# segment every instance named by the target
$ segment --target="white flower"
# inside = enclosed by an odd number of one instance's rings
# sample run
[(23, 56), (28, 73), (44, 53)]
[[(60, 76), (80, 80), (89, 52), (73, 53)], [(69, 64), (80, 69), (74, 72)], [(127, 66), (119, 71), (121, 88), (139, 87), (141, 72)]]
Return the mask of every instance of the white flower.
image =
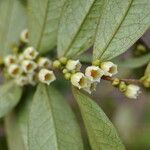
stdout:
[(79, 72), (76, 73), (71, 76), (71, 83), (75, 86), (79, 88), (79, 89), (87, 87), (87, 79), (83, 73)]
[(37, 64), (33, 61), (29, 60), (24, 60), (22, 63), (22, 68), (25, 73), (33, 73), (33, 71), (37, 68)]
[(96, 89), (97, 83), (95, 82), (91, 83), (93, 82), (89, 82), (88, 86), (85, 88), (83, 89), (90, 94), (93, 92), (91, 91), (96, 91)]
[(16, 58), (18, 58), (14, 55), (9, 55), (4, 58), (4, 63), (7, 67), (8, 66), (15, 63), (16, 62)]
[(68, 60), (67, 64), (66, 65), (66, 69), (68, 69), (70, 71), (75, 70), (79, 71), (81, 67), (81, 62), (80, 64), (79, 60)]
[(125, 90), (125, 95), (129, 98), (133, 99), (137, 99), (137, 98), (140, 93), (140, 87), (136, 85), (130, 84), (129, 86), (128, 84), (126, 91)]
[(29, 41), (28, 35), (28, 31), (29, 30), (25, 29), (21, 32), (20, 39), (21, 41), (25, 43), (28, 43)]
[(23, 53), (25, 58), (31, 60), (35, 59), (37, 57), (39, 53), (36, 51), (34, 47), (29, 47), (25, 49)]
[(18, 59), (20, 63), (21, 62), (24, 60), (24, 55), (22, 53), (18, 55)]
[(15, 64), (13, 64), (8, 67), (8, 72), (10, 76), (15, 78), (19, 76), (21, 76), (19, 75), (23, 72), (22, 71), (19, 65)]
[(20, 76), (17, 78), (16, 77), (16, 81), (15, 79), (17, 85), (22, 86), (27, 85), (29, 83), (28, 78), (27, 76), (22, 76), (24, 75)]
[(87, 67), (85, 71), (85, 75), (90, 78), (93, 82), (100, 82), (101, 77), (104, 75), (104, 71), (98, 67), (96, 66), (91, 66)]
[(117, 74), (118, 70), (117, 72), (117, 65), (116, 65), (113, 63), (109, 61), (107, 62), (102, 62), (100, 66), (101, 68), (105, 73), (104, 75), (106, 76), (110, 76), (111, 77), (113, 75)]
[(48, 85), (56, 79), (55, 75), (54, 75), (53, 71), (52, 71), (45, 69), (41, 69), (38, 75), (39, 81), (43, 83), (48, 84)]
[(38, 63), (39, 68), (40, 67), (49, 68), (52, 66), (52, 63), (50, 59), (46, 58), (39, 58)]

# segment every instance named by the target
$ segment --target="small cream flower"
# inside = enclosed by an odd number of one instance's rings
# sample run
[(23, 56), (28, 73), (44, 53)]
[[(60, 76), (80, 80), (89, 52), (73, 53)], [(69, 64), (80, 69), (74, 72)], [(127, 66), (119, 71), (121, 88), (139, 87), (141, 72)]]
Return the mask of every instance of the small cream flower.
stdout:
[(5, 57), (4, 59), (4, 63), (7, 67), (8, 66), (15, 63), (16, 61), (16, 56), (14, 55), (9, 55)]
[(56, 78), (53, 72), (54, 71), (52, 71), (45, 69), (41, 69), (38, 75), (39, 81), (48, 85), (55, 80), (56, 80)]
[(19, 65), (15, 64), (13, 64), (8, 67), (8, 72), (10, 76), (15, 78), (19, 76), (22, 72), (22, 71)]
[(37, 84), (36, 79), (36, 74), (34, 73), (30, 74), (27, 75), (29, 83), (30, 84), (34, 86)]
[(29, 60), (24, 60), (22, 63), (22, 69), (23, 69), (25, 73), (33, 73), (36, 68), (37, 68), (37, 64), (33, 61)]
[(102, 62), (100, 66), (100, 68), (106, 73), (103, 75), (108, 76), (112, 77), (110, 76), (117, 74), (118, 70), (117, 72), (117, 65), (116, 65), (113, 63), (109, 61), (107, 62)]
[(39, 58), (38, 63), (39, 68), (40, 67), (49, 68), (52, 66), (52, 63), (50, 59), (46, 58)]
[(140, 87), (136, 85), (130, 84), (129, 86), (128, 84), (126, 91), (125, 90), (125, 95), (129, 98), (133, 99), (137, 99), (138, 96), (140, 92)]
[(25, 43), (28, 43), (29, 41), (28, 35), (28, 31), (29, 30), (25, 29), (21, 32), (20, 39), (21, 41)]
[(90, 94), (93, 92), (91, 91), (96, 91), (96, 89), (97, 83), (95, 82), (89, 82), (88, 86), (85, 88), (83, 89)]
[(19, 63), (20, 62), (21, 62), (25, 59), (23, 54), (21, 52), (18, 56)]
[(86, 88), (87, 86), (87, 79), (83, 73), (79, 72), (76, 73), (71, 76), (71, 82), (72, 84), (80, 89), (82, 88)]
[(96, 82), (100, 82), (101, 77), (104, 75), (104, 71), (98, 67), (96, 66), (90, 66), (88, 67), (87, 67), (85, 71), (85, 75), (91, 79), (91, 81)]
[(28, 78), (27, 76), (19, 76), (19, 77), (15, 79), (17, 80), (15, 80), (17, 85), (22, 86), (27, 85), (29, 83)]
[(80, 64), (79, 60), (68, 60), (67, 64), (66, 65), (66, 69), (68, 69), (70, 71), (74, 70), (79, 71), (81, 68), (81, 62)]
[(23, 53), (25, 58), (31, 60), (35, 59), (37, 57), (39, 53), (36, 51), (34, 47), (29, 47), (25, 49)]

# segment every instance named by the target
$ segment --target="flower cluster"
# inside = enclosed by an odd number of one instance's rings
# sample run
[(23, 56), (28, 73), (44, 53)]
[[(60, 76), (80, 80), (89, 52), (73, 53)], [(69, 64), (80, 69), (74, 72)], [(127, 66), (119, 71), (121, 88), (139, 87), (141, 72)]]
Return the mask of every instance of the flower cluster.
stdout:
[(39, 82), (46, 83), (44, 84), (49, 84), (56, 79), (54, 74), (53, 71), (49, 70), (51, 69), (52, 62), (48, 58), (44, 57), (39, 57), (39, 54), (37, 50), (33, 47), (27, 47), (22, 53), (9, 55), (4, 58), (4, 64), (6, 67), (7, 72), (9, 76), (15, 80), (16, 84), (20, 85), (18, 86), (23, 86), (28, 84), (35, 85)]
[(72, 85), (80, 89), (82, 89), (90, 93), (94, 90), (96, 89), (97, 82), (98, 84), (103, 76), (107, 76), (111, 77), (117, 73), (117, 65), (114, 64), (114, 63), (107, 61), (109, 62), (103, 62), (96, 65), (93, 65), (89, 66), (85, 69), (85, 73), (82, 73), (81, 70), (81, 66), (82, 66), (79, 60), (73, 60), (71, 59), (67, 60), (67, 58), (63, 57), (58, 60), (54, 61), (53, 66), (57, 68), (61, 67), (64, 74), (64, 76), (66, 79), (71, 81)]

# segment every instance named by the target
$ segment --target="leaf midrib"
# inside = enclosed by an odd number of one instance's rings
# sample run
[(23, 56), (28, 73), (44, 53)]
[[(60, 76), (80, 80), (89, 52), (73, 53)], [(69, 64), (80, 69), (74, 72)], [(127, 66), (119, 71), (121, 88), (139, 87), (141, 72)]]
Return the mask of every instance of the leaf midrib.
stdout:
[(134, 0), (131, 0), (126, 12), (125, 13), (122, 18), (122, 20), (116, 29), (110, 40), (106, 46), (103, 50), (103, 51), (100, 55), (99, 54), (97, 58), (101, 58), (111, 43), (115, 36), (119, 30), (122, 24), (127, 16), (130, 9)]
[(67, 49), (65, 51), (63, 55), (65, 56), (70, 49), (75, 40), (77, 36), (80, 31), (80, 30), (84, 23), (92, 8), (96, 0), (94, 0), (89, 9), (83, 20), (80, 25), (80, 26), (72, 39), (72, 40), (69, 45)]
[(37, 48), (39, 48), (40, 49), (43, 36), (44, 36), (44, 32), (47, 21), (48, 13), (50, 0), (48, 0), (47, 3), (45, 13), (44, 19), (41, 31), (40, 36), (38, 41)]
[(57, 132), (55, 119), (54, 114), (52, 107), (52, 104), (50, 102), (51, 97), (50, 97), (47, 85), (46, 87), (46, 91), (48, 99), (47, 103), (48, 103), (49, 110), (50, 110), (52, 115), (53, 125), (54, 129), (53, 127), (55, 134), (56, 144), (57, 150), (59, 150), (58, 137), (58, 133)]

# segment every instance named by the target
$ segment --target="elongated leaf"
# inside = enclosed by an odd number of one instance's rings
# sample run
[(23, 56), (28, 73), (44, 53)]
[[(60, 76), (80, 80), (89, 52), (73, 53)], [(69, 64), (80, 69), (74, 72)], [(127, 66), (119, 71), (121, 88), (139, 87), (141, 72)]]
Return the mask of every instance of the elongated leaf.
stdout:
[(16, 117), (14, 113), (12, 113), (8, 114), (5, 118), (5, 126), (7, 137), (7, 139), (9, 150), (26, 150), (24, 146), (24, 143), (23, 143), (21, 135), (17, 124)]
[(13, 81), (9, 81), (9, 82), (4, 84), (0, 86), (0, 117), (2, 117), (10, 111), (11, 111), (13, 107), (15, 107), (18, 103), (21, 97), (22, 91), (22, 89), (16, 85), (15, 85)]
[(116, 131), (114, 127), (102, 110), (98, 105), (87, 96), (83, 94), (78, 90), (74, 89), (73, 91), (81, 112), (85, 126), (87, 131), (91, 146), (93, 150), (123, 150), (125, 149), (121, 141), (118, 136)]
[(103, 3), (104, 5), (105, 0), (67, 0), (67, 2), (64, 9), (58, 33), (58, 55), (60, 56), (65, 55), (69, 57), (74, 57), (74, 55), (82, 53), (84, 51), (92, 45), (95, 37), (94, 36), (96, 32), (97, 27), (97, 23), (98, 25), (102, 10)]
[(105, 9), (103, 9), (103, 14), (101, 18), (100, 22), (98, 26), (98, 31), (96, 36), (96, 40), (94, 46), (94, 51), (93, 55), (94, 59), (99, 58), (104, 61), (107, 60), (111, 59), (127, 50), (146, 30), (150, 25), (150, 1), (148, 0), (107, 0)]
[(20, 0), (0, 0), (0, 44), (0, 58), (1, 58), (10, 53), (11, 53), (11, 48), (14, 43), (18, 42), (20, 34), (20, 33), (26, 26), (26, 18), (25, 9)]
[(145, 75), (149, 75), (150, 73), (150, 62), (149, 62), (145, 71)]
[(119, 65), (118, 63), (119, 67), (121, 67), (132, 68), (130, 69), (141, 67), (147, 64), (150, 60), (150, 54), (146, 54), (146, 55), (136, 58), (134, 58), (128, 59), (124, 61), (119, 63)]
[(39, 85), (36, 92), (31, 109), (29, 120), (29, 149), (32, 150), (82, 150), (83, 148), (80, 132), (78, 125), (77, 125), (75, 117), (70, 109), (66, 104), (63, 98), (54, 88), (45, 86), (46, 85)]
[(52, 48), (56, 45), (57, 36), (58, 26), (62, 10), (62, 8), (65, 2), (65, 0), (28, 0), (29, 10), (29, 37), (31, 44), (32, 45), (37, 48), (41, 53), (46, 52)]

